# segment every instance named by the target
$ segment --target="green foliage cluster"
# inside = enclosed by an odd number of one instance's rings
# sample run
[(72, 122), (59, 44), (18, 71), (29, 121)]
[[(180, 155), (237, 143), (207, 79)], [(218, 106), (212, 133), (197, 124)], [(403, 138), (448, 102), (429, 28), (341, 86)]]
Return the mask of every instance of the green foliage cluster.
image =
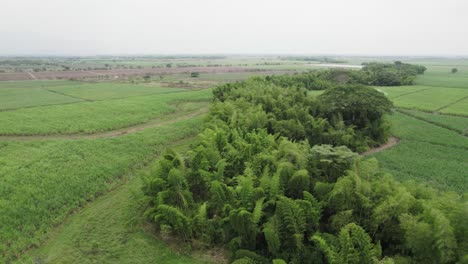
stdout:
[[(362, 64), (363, 66), (361, 70), (343, 69), (338, 68), (297, 74), (289, 78), (294, 84), (294, 81), (303, 82), (305, 87), (311, 90), (321, 90), (337, 84), (360, 84), (378, 86), (395, 86), (412, 85), (418, 75), (422, 75), (427, 69), (423, 66), (404, 63), (397, 61), (393, 63), (366, 62)], [(287, 82), (283, 80), (289, 77), (280, 77), (282, 83), (291, 84), (291, 81)], [(317, 83), (312, 83), (313, 80)]]
[(279, 86), (285, 87), (296, 86), (300, 86), (310, 90), (322, 90), (342, 84), (360, 84), (378, 86), (395, 86), (412, 85), (418, 75), (424, 74), (426, 68), (421, 65), (416, 65), (404, 63), (397, 61), (394, 63), (383, 63), (373, 62), (363, 63), (363, 70), (341, 69), (339, 68), (320, 71), (313, 71), (298, 73), (291, 75), (277, 75), (265, 77), (265, 80)]
[(391, 86), (412, 85), (417, 76), (418, 75), (422, 74), (426, 71), (426, 67), (421, 65), (416, 65), (404, 63), (400, 61), (396, 61), (393, 63), (381, 63), (375, 62), (367, 63), (363, 63), (364, 68), (360, 72), (362, 73), (361, 80), (367, 84), (371, 85), (380, 86)]
[(467, 257), (468, 208), (465, 197), (452, 193), (441, 193), (415, 185), (403, 185), (381, 171), (375, 159), (364, 161), (348, 148), (356, 149), (355, 141), (368, 131), (383, 132), (372, 128), (382, 123), (372, 123), (391, 105), (363, 86), (336, 87), (328, 90), (316, 100), (306, 96), (306, 89), (300, 86), (280, 87), (267, 80), (257, 78), (241, 83), (221, 86), (214, 90), (215, 102), (210, 111), (209, 123), (189, 152), (183, 155), (170, 150), (160, 158), (155, 168), (145, 180), (143, 189), (149, 203), (146, 215), (162, 230), (181, 237), (186, 241), (208, 246), (225, 244), (230, 250), (232, 263), (455, 263)]
[[(291, 86), (278, 86), (276, 80), (258, 78), (254, 78), (244, 82), (227, 84), (218, 87), (213, 90), (215, 102), (210, 113), (213, 119), (228, 123), (233, 127), (250, 130), (264, 128), (271, 134), (278, 133), (294, 141), (307, 140), (311, 146), (318, 144), (345, 145), (358, 152), (365, 151), (370, 146), (375, 146), (387, 141), (389, 125), (382, 116), (391, 110), (392, 104), (384, 95), (374, 89), (360, 85), (340, 85), (327, 89), (318, 97), (307, 96), (307, 91), (300, 80)], [(238, 112), (242, 108), (242, 113)], [(295, 80), (287, 76), (291, 80)]]

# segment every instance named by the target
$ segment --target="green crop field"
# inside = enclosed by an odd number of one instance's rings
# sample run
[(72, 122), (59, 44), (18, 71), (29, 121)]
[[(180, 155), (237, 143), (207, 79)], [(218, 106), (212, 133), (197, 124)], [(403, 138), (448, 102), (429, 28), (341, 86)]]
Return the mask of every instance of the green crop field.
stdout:
[(184, 91), (183, 89), (169, 88), (158, 87), (154, 86), (134, 85), (110, 83), (88, 83), (86, 84), (75, 85), (59, 86), (49, 88), (50, 91), (52, 91), (71, 96), (81, 98), (85, 100), (102, 100), (120, 98), (153, 94), (158, 94), (178, 92)]
[[(175, 102), (186, 100), (207, 100), (211, 94), (210, 90), (203, 90), (199, 91), (175, 93), (169, 93), (141, 96), (137, 96), (124, 99), (111, 100), (91, 102), (82, 102), (78, 104), (58, 105), (19, 109), (14, 111), (10, 111), (0, 112), (0, 123), (2, 123), (0, 130), (0, 135), (37, 135), (60, 134), (89, 133), (126, 127), (146, 122), (160, 114), (173, 112), (177, 109)], [(23, 120), (23, 122), (18, 122), (18, 120)]]
[(468, 116), (468, 97), (464, 97), (465, 99), (458, 101), (455, 103), (441, 110), (442, 113), (454, 114)]
[(389, 98), (393, 100), (398, 97), (407, 95), (430, 89), (431, 87), (415, 85), (413, 86), (396, 86), (392, 87), (384, 86), (385, 87), (380, 86), (376, 86), (375, 88), (380, 91), (384, 92)]
[[(401, 113), (396, 113), (389, 118), (392, 125), (392, 133), (401, 139), (399, 145), (374, 155), (378, 158), (384, 168), (401, 180), (412, 180), (429, 185), (438, 189), (453, 190), (464, 193), (468, 187), (468, 181), (465, 176), (468, 169), (468, 140), (466, 136), (468, 127), (468, 78), (468, 64), (463, 61), (439, 60), (441, 61), (429, 61), (427, 72), (416, 79), (418, 85), (410, 86), (386, 87), (375, 87), (387, 94), (397, 107), (401, 107)], [(460, 72), (453, 74), (449, 71), (454, 67), (458, 67)]]
[[(36, 141), (34, 136), (26, 141), (22, 141), (29, 138), (0, 138), (0, 238), (0, 263), (17, 258), (25, 249), (39, 245), (44, 238), (44, 234), (53, 226), (62, 222), (70, 211), (83, 205), (122, 182), (134, 169), (140, 166), (160, 152), (165, 145), (192, 135), (201, 127), (201, 118), (190, 118), (193, 111), (202, 108), (206, 108), (212, 90), (189, 91), (182, 89), (160, 87), (156, 85), (140, 85), (109, 83), (81, 83), (69, 81), (33, 81), (29, 82), (0, 82), (0, 135), (59, 135), (59, 139), (44, 137)], [(154, 119), (153, 123), (142, 130), (129, 130), (109, 138), (87, 139), (66, 138), (66, 134), (87, 133), (113, 130), (146, 123)], [(152, 248), (160, 248), (167, 251), (161, 242), (153, 240), (149, 242)], [(166, 259), (172, 259), (176, 262), (185, 258), (169, 254)], [(156, 122), (166, 122), (160, 127)]]
[[(201, 73), (198, 78), (192, 78), (189, 73), (168, 74), (161, 77), (156, 75), (145, 81), (141, 77), (111, 82), (43, 81), (0, 82), (0, 188), (0, 263), (199, 263), (226, 262), (226, 252), (215, 253), (190, 246), (172, 237), (165, 241), (155, 234), (153, 227), (143, 215), (147, 201), (143, 198), (141, 177), (150, 171), (155, 158), (168, 146), (175, 146), (198, 133), (204, 127), (201, 114), (208, 107), (212, 97), (212, 89), (190, 90), (183, 88), (210, 87), (220, 83), (240, 81), (258, 73), (254, 72)], [(400, 139), (398, 145), (370, 155), (377, 158), (382, 168), (402, 181), (413, 181), (444, 191), (463, 193), (468, 189), (468, 179), (464, 176), (468, 170), (468, 107), (468, 90), (465, 81), (468, 63), (458, 62), (459, 73), (451, 75), (452, 61), (430, 60), (426, 74), (418, 77), (414, 86), (375, 87), (393, 101), (397, 110), (387, 117), (392, 126), (391, 133)], [(319, 62), (238, 57), (222, 59), (203, 59), (157, 60), (162, 67), (167, 63), (194, 65), (222, 64), (250, 68), (292, 72), (316, 68), (304, 65)], [(116, 66), (120, 64), (149, 67), (157, 62), (149, 60), (122, 61), (87, 59), (73, 63), (74, 67), (102, 67), (104, 63)], [(360, 65), (360, 59), (350, 58), (347, 63)], [(315, 97), (325, 91), (308, 91), (308, 95)], [(185, 150), (189, 147), (183, 143), (181, 149)]]
[[(422, 110), (427, 111), (440, 111), (444, 113), (453, 114), (468, 115), (468, 111), (464, 111), (466, 105), (458, 101), (462, 98), (468, 97), (468, 89), (444, 87), (422, 86), (418, 85), (416, 86), (381, 87), (376, 87), (377, 89), (386, 93), (392, 100), (397, 107)], [(460, 106), (457, 105), (461, 103)]]
[[(40, 261), (47, 263), (106, 263), (110, 262), (121, 263), (205, 263), (203, 254), (199, 255), (192, 250), (191, 254), (197, 257), (192, 259), (186, 255), (187, 249), (182, 247), (175, 252), (161, 239), (148, 232), (150, 227), (142, 215), (142, 205), (143, 199), (141, 191), (142, 186), (141, 177), (147, 173), (147, 167), (129, 175), (127, 182), (120, 187), (98, 198), (89, 205), (67, 219), (65, 223), (51, 233), (45, 243), (39, 248), (28, 251), (20, 260), (25, 263), (32, 263)], [(177, 142), (177, 149), (181, 150), (187, 148), (187, 144), (194, 140)], [(169, 146), (174, 149), (174, 143)]]
[(0, 82), (0, 89), (7, 88), (48, 88), (56, 86), (83, 84), (79, 82), (66, 80), (39, 80), (37, 81), (8, 81)]
[[(83, 100), (55, 93), (39, 88), (0, 88), (0, 110), (15, 109), (26, 107), (31, 107), (43, 105), (47, 105), (62, 104), (78, 102), (83, 101)], [(22, 98), (22, 101), (17, 99)]]
[(0, 248), (0, 254), (8, 259), (17, 255), (24, 249), (33, 245), (39, 245), (41, 236), (53, 225), (61, 222), (69, 211), (91, 200), (97, 195), (108, 190), (133, 167), (157, 153), (164, 144), (192, 135), (200, 125), (200, 119), (189, 120), (159, 128), (147, 129), (141, 132), (120, 137), (106, 139), (69, 141), (65, 140), (55, 140), (24, 142), (12, 141), (0, 141), (0, 204), (0, 234), (2, 241)]
[(448, 115), (430, 113), (414, 110), (402, 110), (403, 112), (415, 117), (434, 124), (440, 126), (450, 129), (452, 129), (458, 132), (463, 134), (464, 132), (468, 130), (468, 117)]
[[(461, 88), (468, 89), (468, 60), (430, 60), (428, 61), (423, 61), (419, 62), (426, 66), (428, 69), (426, 73), (422, 76), (418, 77), (416, 81), (417, 85), (422, 85), (438, 87), (446, 87)], [(454, 74), (450, 70), (454, 68), (458, 68), (458, 72)]]
[(415, 180), (421, 183), (427, 184), (438, 189), (451, 190), (462, 192), (468, 190), (468, 179), (465, 177), (468, 170), (468, 161), (467, 157), (468, 145), (468, 139), (454, 131), (399, 113), (396, 113), (389, 118), (392, 123), (392, 133), (401, 139), (400, 144), (387, 150), (374, 155), (385, 169), (401, 180)]

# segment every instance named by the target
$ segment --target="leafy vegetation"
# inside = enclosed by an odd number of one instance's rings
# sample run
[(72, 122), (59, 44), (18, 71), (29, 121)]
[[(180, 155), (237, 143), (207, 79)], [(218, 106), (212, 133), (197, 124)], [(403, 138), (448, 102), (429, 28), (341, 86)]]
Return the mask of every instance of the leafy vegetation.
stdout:
[(388, 128), (382, 118), (391, 105), (380, 92), (360, 86), (341, 86), (330, 88), (316, 98), (307, 95), (304, 85), (279, 85), (276, 80), (258, 78), (241, 83), (224, 85), (213, 90), (215, 102), (210, 111), (210, 121), (191, 151), (181, 155), (174, 151), (169, 151), (159, 159), (157, 167), (145, 181), (143, 189), (150, 203), (145, 215), (154, 222), (158, 229), (174, 234), (188, 242), (202, 243), (208, 246), (225, 244), (230, 250), (233, 263), (406, 263), (454, 263), (466, 258), (468, 224), (465, 197), (454, 193), (443, 193), (417, 185), (403, 185), (381, 171), (375, 159), (364, 161), (349, 149), (361, 149), (385, 138)]
[(364, 66), (362, 70), (363, 76), (361, 78), (365, 83), (369, 85), (380, 86), (394, 86), (409, 85), (413, 84), (417, 76), (422, 74), (426, 71), (426, 67), (421, 65), (416, 65), (404, 63), (400, 61), (395, 61), (393, 64), (389, 63), (381, 63), (375, 62), (367, 63), (363, 63)]
[[(374, 89), (360, 85), (338, 86), (330, 88), (316, 98), (307, 95), (307, 90), (302, 87), (302, 76), (298, 76), (298, 86), (278, 86), (274, 84), (277, 79), (272, 81), (268, 78), (254, 78), (245, 82), (220, 86), (213, 91), (216, 100), (220, 102), (214, 105), (212, 115), (217, 118), (227, 123), (235, 122), (231, 126), (246, 129), (266, 128), (270, 134), (279, 133), (293, 140), (307, 140), (311, 145), (320, 144), (346, 145), (356, 151), (365, 151), (368, 147), (384, 143), (388, 136), (388, 126), (382, 117), (385, 112), (389, 112), (392, 104), (385, 96)], [(242, 115), (237, 114), (237, 108), (249, 113)], [(297, 76), (286, 76), (290, 83)]]

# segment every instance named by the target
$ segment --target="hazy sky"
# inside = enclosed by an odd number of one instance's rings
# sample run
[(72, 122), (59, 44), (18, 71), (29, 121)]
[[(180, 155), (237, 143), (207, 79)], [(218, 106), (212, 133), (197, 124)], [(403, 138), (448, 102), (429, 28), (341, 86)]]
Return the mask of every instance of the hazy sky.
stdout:
[(0, 0), (0, 55), (84, 55), (107, 54), (171, 54), (262, 53), (380, 55), (468, 55), (468, 0), (287, 0), (281, 1), (269, 0), (101, 0)]

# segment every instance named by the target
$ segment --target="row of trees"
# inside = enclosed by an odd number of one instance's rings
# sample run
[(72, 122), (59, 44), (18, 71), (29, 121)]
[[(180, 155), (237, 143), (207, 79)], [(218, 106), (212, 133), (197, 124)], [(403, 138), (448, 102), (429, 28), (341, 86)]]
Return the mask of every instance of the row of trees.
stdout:
[[(304, 76), (292, 77), (276, 76), (264, 78), (255, 78), (239, 83), (222, 85), (214, 89), (214, 102), (210, 110), (207, 126), (189, 152), (182, 154), (169, 150), (158, 160), (157, 164), (145, 180), (144, 192), (149, 201), (146, 215), (160, 229), (178, 236), (189, 243), (195, 242), (206, 246), (227, 245), (232, 263), (466, 263), (468, 242), (468, 211), (466, 198), (454, 193), (441, 193), (413, 183), (402, 184), (380, 170), (375, 159), (364, 161), (352, 150), (360, 151), (386, 140), (388, 128), (383, 116), (391, 109), (391, 103), (381, 93), (361, 85), (338, 85), (329, 79), (311, 80), (309, 86), (304, 85)], [(329, 81), (333, 85), (316, 99), (306, 95), (308, 90)]]
[(284, 87), (297, 86), (301, 86), (309, 90), (323, 90), (343, 84), (356, 84), (380, 86), (393, 86), (412, 85), (417, 75), (424, 74), (426, 67), (421, 65), (413, 65), (397, 61), (393, 63), (376, 63), (378, 62), (363, 63), (363, 70), (341, 69), (331, 69), (320, 71), (314, 71), (299, 73), (292, 75), (281, 75), (267, 76), (266, 80), (276, 85)]
[(412, 85), (417, 76), (418, 75), (422, 74), (426, 71), (426, 67), (421, 65), (415, 65), (404, 63), (400, 61), (396, 61), (393, 63), (379, 63), (375, 62), (369, 63), (364, 63), (362, 71), (361, 82), (369, 85), (384, 86), (393, 86), (408, 85)]

